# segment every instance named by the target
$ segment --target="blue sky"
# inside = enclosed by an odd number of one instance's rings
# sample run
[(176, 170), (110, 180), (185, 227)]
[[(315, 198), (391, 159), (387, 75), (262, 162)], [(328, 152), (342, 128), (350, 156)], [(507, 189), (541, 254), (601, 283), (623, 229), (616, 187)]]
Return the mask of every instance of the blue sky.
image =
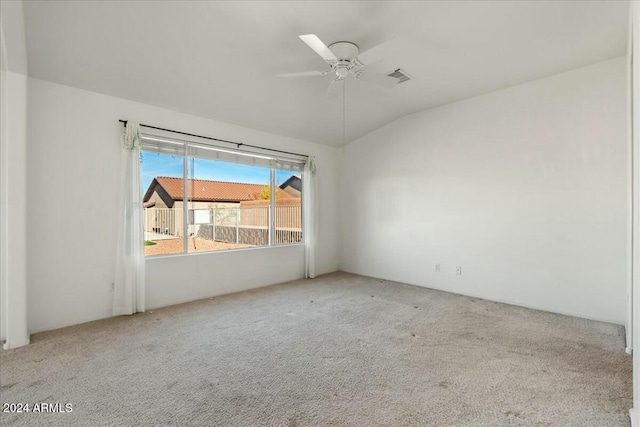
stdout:
[[(194, 175), (196, 179), (238, 182), (269, 185), (271, 169), (267, 168), (195, 158), (194, 163)], [(183, 157), (156, 153), (141, 152), (141, 162), (143, 193), (147, 190), (153, 179), (157, 176), (165, 176), (182, 178), (183, 166)], [(276, 170), (276, 185), (279, 185), (295, 173), (293, 171)]]

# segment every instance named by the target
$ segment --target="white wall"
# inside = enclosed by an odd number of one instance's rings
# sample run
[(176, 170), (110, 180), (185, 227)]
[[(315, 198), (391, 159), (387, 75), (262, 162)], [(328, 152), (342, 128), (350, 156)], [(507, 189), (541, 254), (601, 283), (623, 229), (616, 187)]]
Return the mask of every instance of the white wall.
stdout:
[[(266, 249), (251, 249), (221, 252), (215, 256), (208, 254), (196, 254), (189, 256), (178, 256), (147, 260), (147, 307), (151, 309), (177, 303), (240, 291), (268, 285), (286, 282), (304, 277), (304, 247), (300, 245), (293, 245)], [(191, 272), (187, 282), (184, 277), (185, 270)], [(337, 270), (337, 264), (332, 270)]]
[(8, 143), (8, 135), (7, 131), (8, 125), (7, 107), (8, 103), (7, 95), (8, 89), (6, 54), (4, 46), (4, 37), (1, 22), (0, 25), (0, 341), (6, 340), (6, 294), (7, 280), (6, 276), (7, 258), (7, 234), (8, 224), (6, 220), (7, 212), (7, 188), (6, 184), (7, 178), (7, 168), (6, 155)]
[(0, 338), (5, 340), (4, 349), (18, 347), (30, 343), (27, 328), (27, 298), (26, 288), (27, 282), (26, 259), (26, 223), (25, 219), (27, 199), (26, 193), (27, 95), (27, 64), (24, 34), (22, 2), (0, 2), (0, 111), (1, 115), (0, 124)]
[(633, 260), (632, 268), (633, 326), (634, 342), (633, 359), (633, 408), (630, 412), (631, 423), (633, 427), (640, 427), (640, 350), (637, 349), (640, 342), (640, 60), (640, 6), (640, 2), (631, 2), (630, 7), (631, 22), (630, 31), (630, 41), (632, 41), (632, 68), (631, 72), (633, 83), (633, 90), (631, 98), (633, 115), (631, 119), (633, 124), (632, 142), (633, 152), (633, 227), (632, 246)]
[[(619, 58), (404, 117), (345, 146), (341, 180), (341, 268), (346, 271), (577, 316), (624, 324), (626, 312), (626, 284), (628, 209), (625, 58)], [(456, 266), (462, 266), (462, 275), (456, 275)], [(441, 264), (441, 272), (435, 272), (435, 264)]]
[[(29, 82), (28, 211), (28, 285), (29, 327), (32, 332), (45, 330), (111, 316), (116, 236), (116, 214), (121, 124), (117, 119), (129, 119), (153, 125), (273, 148), (315, 155), (317, 159), (320, 203), (317, 270), (319, 274), (335, 271), (338, 266), (337, 249), (338, 235), (336, 215), (337, 149), (180, 113), (156, 107), (31, 78)], [(301, 278), (303, 253), (301, 246), (285, 247), (147, 259), (147, 303), (150, 308)]]

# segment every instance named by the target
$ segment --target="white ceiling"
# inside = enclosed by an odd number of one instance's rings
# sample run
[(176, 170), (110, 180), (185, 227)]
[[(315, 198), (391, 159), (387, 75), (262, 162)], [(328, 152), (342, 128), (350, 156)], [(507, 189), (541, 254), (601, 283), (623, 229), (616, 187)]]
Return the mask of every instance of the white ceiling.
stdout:
[(626, 54), (629, 4), (625, 1), (482, 1), (442, 2), (358, 1), (206, 2), (30, 1), (24, 3), (29, 73), (34, 77), (279, 134), (331, 145), (342, 145), (342, 100), (325, 98), (330, 76), (290, 80), (275, 76), (280, 73), (327, 69), (323, 61), (298, 38), (300, 34), (316, 33), (326, 44), (341, 40), (353, 41), (364, 51), (384, 41), (398, 38), (397, 48), (387, 58), (366, 69), (387, 74), (400, 66), (416, 79), (389, 90), (353, 80), (346, 88), (346, 141), (352, 140), (404, 115)]

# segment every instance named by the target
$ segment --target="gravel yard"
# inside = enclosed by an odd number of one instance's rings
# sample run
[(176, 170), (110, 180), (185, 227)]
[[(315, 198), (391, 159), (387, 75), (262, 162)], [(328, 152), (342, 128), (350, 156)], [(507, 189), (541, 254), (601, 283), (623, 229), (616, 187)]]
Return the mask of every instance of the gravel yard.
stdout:
[[(252, 245), (240, 244), (219, 242), (201, 238), (193, 238), (188, 240), (188, 253), (224, 250), (255, 247)], [(156, 245), (149, 246), (145, 246), (145, 255), (161, 255), (181, 253), (183, 252), (183, 241), (180, 237), (176, 239), (171, 239), (155, 240)]]

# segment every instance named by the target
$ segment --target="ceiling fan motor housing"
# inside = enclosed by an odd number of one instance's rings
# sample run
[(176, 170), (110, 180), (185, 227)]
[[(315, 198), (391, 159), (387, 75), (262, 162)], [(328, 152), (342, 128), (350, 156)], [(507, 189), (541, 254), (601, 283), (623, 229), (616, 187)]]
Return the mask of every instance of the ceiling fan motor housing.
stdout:
[(344, 41), (341, 41), (330, 44), (328, 47), (336, 56), (339, 60), (344, 61), (351, 61), (357, 58), (359, 53), (359, 49), (357, 45), (353, 43)]
[(361, 64), (356, 60), (359, 53), (359, 47), (354, 43), (343, 41), (331, 43), (328, 47), (336, 56), (338, 60), (336, 64), (330, 64), (335, 71), (336, 75), (336, 80), (342, 80), (348, 76), (351, 69), (355, 67), (361, 67)]

